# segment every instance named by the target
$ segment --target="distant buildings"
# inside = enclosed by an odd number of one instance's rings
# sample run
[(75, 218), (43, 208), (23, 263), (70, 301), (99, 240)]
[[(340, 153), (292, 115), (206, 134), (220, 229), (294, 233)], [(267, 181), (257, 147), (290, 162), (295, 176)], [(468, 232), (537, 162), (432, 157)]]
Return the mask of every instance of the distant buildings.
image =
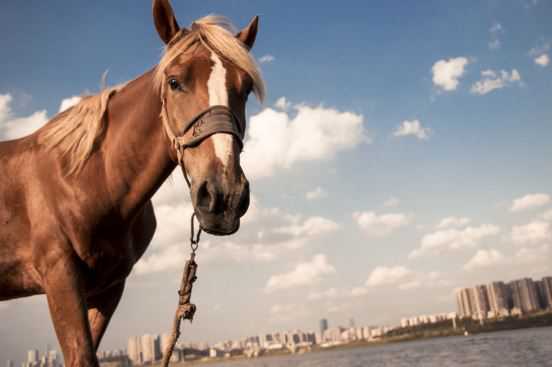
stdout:
[(49, 350), (41, 356), (39, 355), (39, 351), (35, 349), (27, 351), (27, 360), (22, 363), (22, 367), (61, 367), (62, 363), (58, 357), (57, 351), (53, 350)]
[(541, 310), (552, 309), (552, 277), (545, 277), (540, 281), (534, 281), (529, 278), (525, 278), (512, 281), (506, 284), (500, 281), (485, 285), (480, 285), (470, 288), (464, 288), (457, 290), (456, 297), (458, 312), (460, 317), (468, 317), (480, 320), (488, 318), (503, 317), (511, 315), (519, 315), (537, 312)]
[(324, 335), (324, 333), (328, 328), (328, 323), (327, 319), (321, 319), (320, 322), (320, 335)]
[(128, 357), (134, 365), (145, 364), (151, 364), (161, 359), (162, 354), (161, 351), (161, 343), (159, 335), (154, 335), (146, 334), (141, 336), (131, 336), (128, 341), (127, 349), (128, 353)]

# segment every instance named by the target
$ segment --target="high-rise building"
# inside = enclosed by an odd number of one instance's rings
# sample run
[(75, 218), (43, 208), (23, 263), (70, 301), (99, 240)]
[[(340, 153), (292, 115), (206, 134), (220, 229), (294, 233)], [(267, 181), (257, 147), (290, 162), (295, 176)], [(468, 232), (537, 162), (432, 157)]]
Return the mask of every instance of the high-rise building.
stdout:
[(7, 360), (6, 365), (6, 367), (14, 367), (14, 362), (11, 360)]
[(139, 365), (143, 363), (142, 354), (141, 341), (141, 337), (139, 336), (131, 336), (128, 340), (127, 351), (129, 359), (132, 361), (133, 365)]
[(39, 354), (38, 350), (34, 349), (30, 350), (29, 350), (27, 354), (27, 365), (30, 367), (38, 365), (39, 361)]
[(552, 309), (552, 277), (544, 277), (541, 281), (537, 282), (537, 287), (540, 304), (542, 309)]
[(324, 338), (324, 334), (325, 332), (328, 328), (328, 323), (327, 319), (321, 319), (320, 322), (320, 334), (322, 338), (323, 340)]
[[(457, 296), (458, 312), (461, 317), (470, 317), (476, 313), (476, 310), (473, 289), (469, 288), (462, 288), (457, 292)], [(411, 325), (412, 327), (412, 322)]]
[(536, 286), (532, 279), (528, 278), (522, 278), (524, 279), (515, 280), (509, 283), (509, 285), (512, 294), (513, 308), (519, 312), (524, 313), (529, 313), (534, 312), (539, 310), (540, 308)]
[(505, 283), (501, 281), (497, 281), (487, 285), (487, 291), (490, 309), (494, 314), (495, 317), (502, 316), (507, 316), (509, 312), (510, 306), (508, 301), (509, 297), (509, 290)]
[(158, 335), (145, 334), (141, 338), (141, 343), (142, 361), (144, 364), (149, 363), (153, 363), (161, 358), (160, 345), (160, 339)]
[(483, 285), (479, 285), (472, 288), (474, 302), (475, 306), (475, 315), (477, 319), (486, 319), (490, 310), (489, 302), (487, 294), (487, 288)]

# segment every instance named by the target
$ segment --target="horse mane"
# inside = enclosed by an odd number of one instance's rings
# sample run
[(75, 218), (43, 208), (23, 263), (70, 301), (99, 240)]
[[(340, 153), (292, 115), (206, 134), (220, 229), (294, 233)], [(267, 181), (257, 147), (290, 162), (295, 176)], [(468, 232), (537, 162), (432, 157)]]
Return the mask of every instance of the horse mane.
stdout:
[(50, 125), (49, 123), (39, 136), (39, 142), (48, 149), (59, 148), (62, 155), (68, 158), (66, 169), (68, 174), (70, 174), (80, 171), (90, 156), (102, 137), (105, 130), (105, 116), (107, 109), (109, 99), (122, 87), (120, 86), (110, 88), (106, 88), (97, 95), (83, 97), (80, 102), (67, 110), (57, 115)]
[[(109, 100), (122, 86), (108, 88), (96, 95), (84, 97), (78, 104), (59, 114), (41, 132), (39, 136), (39, 142), (49, 149), (59, 148), (61, 155), (67, 158), (67, 174), (73, 174), (81, 170), (101, 140), (106, 128), (105, 116)], [(160, 91), (164, 82), (164, 71), (178, 56), (193, 46), (200, 44), (224, 58), (247, 73), (253, 79), (253, 91), (259, 100), (263, 101), (265, 94), (265, 86), (258, 65), (244, 44), (235, 37), (235, 29), (231, 23), (226, 17), (210, 15), (199, 19), (194, 22), (191, 30), (185, 33), (181, 32), (181, 37), (166, 47), (161, 59), (155, 71), (154, 80), (154, 85)]]
[(256, 62), (245, 45), (235, 36), (236, 31), (229, 19), (223, 16), (213, 15), (209, 15), (194, 21), (190, 30), (181, 30), (169, 44), (165, 49), (161, 59), (155, 71), (154, 82), (158, 90), (162, 90), (165, 69), (184, 52), (185, 52), (193, 46), (200, 44), (224, 59), (246, 72), (251, 78), (253, 82), (253, 92), (261, 103), (264, 99), (265, 95), (265, 86), (258, 66)]

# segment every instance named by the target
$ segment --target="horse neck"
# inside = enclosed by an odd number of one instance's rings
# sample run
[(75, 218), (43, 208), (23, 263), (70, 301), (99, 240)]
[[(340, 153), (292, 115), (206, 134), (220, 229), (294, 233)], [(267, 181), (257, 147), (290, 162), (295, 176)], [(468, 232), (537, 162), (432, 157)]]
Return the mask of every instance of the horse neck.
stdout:
[(163, 129), (160, 113), (162, 108), (160, 95), (153, 86), (153, 70), (130, 82), (111, 98), (109, 103), (107, 119), (108, 127), (102, 149), (105, 162), (106, 180), (109, 192), (118, 212), (125, 218), (131, 218), (151, 197), (170, 174), (176, 165), (170, 156), (170, 146), (169, 141)]

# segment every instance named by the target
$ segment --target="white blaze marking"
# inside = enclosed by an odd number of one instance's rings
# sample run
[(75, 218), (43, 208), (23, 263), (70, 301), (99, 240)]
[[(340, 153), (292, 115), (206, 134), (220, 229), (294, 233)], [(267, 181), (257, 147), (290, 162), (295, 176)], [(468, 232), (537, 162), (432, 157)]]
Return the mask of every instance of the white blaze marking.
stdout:
[[(211, 51), (211, 59), (214, 63), (210, 76), (207, 83), (209, 98), (209, 106), (222, 105), (228, 107), (228, 93), (226, 85), (226, 70), (217, 54)], [(233, 137), (232, 135), (223, 133), (218, 133), (211, 136), (214, 146), (215, 154), (223, 164), (223, 166), (227, 166), (232, 157)]]

